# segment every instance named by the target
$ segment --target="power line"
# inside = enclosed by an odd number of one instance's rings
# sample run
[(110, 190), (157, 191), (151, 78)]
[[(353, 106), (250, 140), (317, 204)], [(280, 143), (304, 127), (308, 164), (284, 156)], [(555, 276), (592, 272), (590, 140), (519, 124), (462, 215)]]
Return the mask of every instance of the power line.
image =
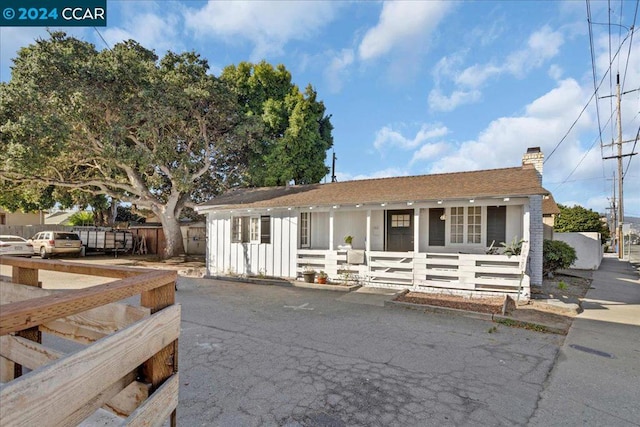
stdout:
[(640, 127), (639, 127), (633, 146), (632, 150), (631, 151), (631, 155), (629, 156), (629, 160), (627, 166), (623, 175), (623, 179), (625, 178), (627, 173), (629, 169), (630, 164), (633, 157), (633, 155), (635, 151), (636, 145), (640, 137)]

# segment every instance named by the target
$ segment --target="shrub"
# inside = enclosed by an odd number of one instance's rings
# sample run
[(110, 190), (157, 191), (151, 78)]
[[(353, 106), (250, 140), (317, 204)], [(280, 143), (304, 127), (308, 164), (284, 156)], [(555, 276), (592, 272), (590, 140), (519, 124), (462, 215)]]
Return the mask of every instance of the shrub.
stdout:
[(567, 268), (577, 260), (575, 249), (566, 243), (561, 241), (549, 240), (544, 240), (543, 249), (543, 270), (545, 274), (551, 277), (558, 270)]

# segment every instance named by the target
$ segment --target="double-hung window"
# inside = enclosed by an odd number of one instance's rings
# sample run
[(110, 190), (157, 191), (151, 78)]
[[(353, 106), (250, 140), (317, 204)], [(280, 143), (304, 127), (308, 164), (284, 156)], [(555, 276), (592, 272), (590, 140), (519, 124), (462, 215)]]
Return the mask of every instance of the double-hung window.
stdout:
[(300, 231), (300, 248), (310, 248), (311, 232), (310, 224), (311, 220), (311, 216), (309, 212), (300, 212), (300, 225), (299, 229)]
[(271, 233), (270, 216), (236, 216), (232, 218), (232, 224), (231, 235), (233, 243), (271, 243)]

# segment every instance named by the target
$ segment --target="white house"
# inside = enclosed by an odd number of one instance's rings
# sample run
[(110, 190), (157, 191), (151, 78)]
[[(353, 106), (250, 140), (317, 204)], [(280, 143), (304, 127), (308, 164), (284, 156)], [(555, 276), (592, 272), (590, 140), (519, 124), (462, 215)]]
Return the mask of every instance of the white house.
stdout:
[[(207, 275), (212, 276), (237, 275), (264, 275), (289, 278), (298, 278), (305, 267), (324, 270), (333, 281), (356, 277), (364, 286), (388, 286), (438, 292), (479, 295), (520, 294), (520, 299), (530, 298), (529, 286), (542, 283), (543, 214), (542, 209), (543, 197), (550, 193), (541, 186), (543, 155), (537, 147), (528, 149), (520, 167), (454, 173), (362, 180), (322, 184), (241, 189), (234, 190), (198, 207), (197, 211), (207, 215)], [(525, 240), (523, 257), (487, 254), (488, 248), (515, 240)], [(348, 235), (353, 237), (351, 248), (345, 246), (344, 238)]]

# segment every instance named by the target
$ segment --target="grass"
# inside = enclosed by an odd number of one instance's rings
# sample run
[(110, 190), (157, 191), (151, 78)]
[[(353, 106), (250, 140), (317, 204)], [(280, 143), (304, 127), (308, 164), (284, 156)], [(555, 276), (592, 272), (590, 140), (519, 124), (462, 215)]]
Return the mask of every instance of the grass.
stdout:
[(561, 280), (556, 287), (560, 290), (566, 290), (568, 286), (565, 282)]
[(523, 322), (515, 320), (509, 319), (494, 319), (495, 322), (505, 325), (505, 326), (521, 328), (534, 331), (541, 332), (553, 332), (545, 326), (533, 323), (527, 322)]

